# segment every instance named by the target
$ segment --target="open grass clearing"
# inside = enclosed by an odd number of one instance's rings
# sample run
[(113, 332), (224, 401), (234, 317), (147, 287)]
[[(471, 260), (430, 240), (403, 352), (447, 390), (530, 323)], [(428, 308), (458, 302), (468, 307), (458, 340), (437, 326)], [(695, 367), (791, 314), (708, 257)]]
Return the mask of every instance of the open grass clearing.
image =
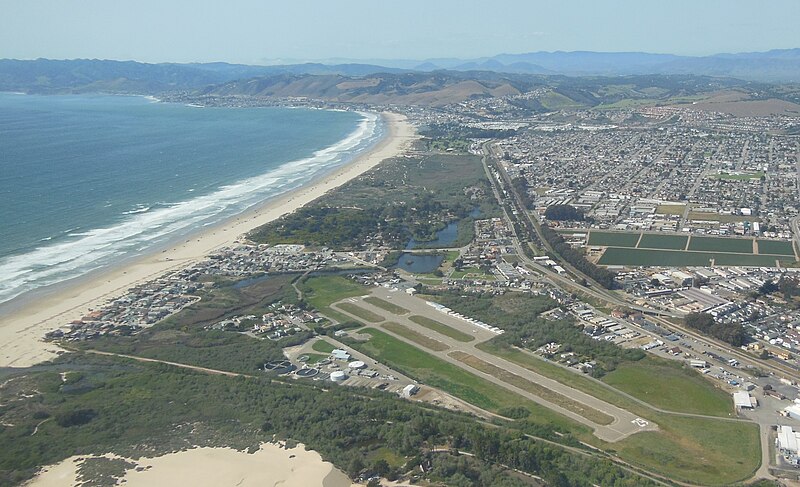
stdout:
[(659, 205), (656, 209), (656, 214), (671, 215), (682, 215), (686, 209), (686, 205)]
[(351, 321), (351, 318), (337, 311), (331, 307), (331, 304), (346, 298), (360, 296), (367, 294), (368, 290), (364, 287), (344, 277), (335, 275), (329, 276), (320, 276), (310, 277), (298, 285), (303, 293), (305, 300), (313, 307), (331, 318), (341, 322)]
[(327, 341), (323, 339), (319, 339), (312, 344), (312, 349), (318, 352), (326, 354), (330, 354), (335, 348), (332, 344)]
[(567, 431), (584, 436), (592, 436), (589, 428), (538, 404), (477, 376), (457, 366), (436, 357), (414, 346), (405, 343), (379, 330), (372, 328), (365, 328), (362, 333), (372, 336), (368, 342), (353, 342), (351, 346), (384, 364), (421, 382), (442, 390), (478, 407), (496, 413), (505, 408), (524, 407), (532, 413), (526, 420), (533, 423), (552, 426), (561, 431)]
[(371, 323), (378, 323), (384, 321), (384, 317), (362, 307), (350, 302), (343, 302), (336, 304), (336, 307), (346, 312)]
[(427, 349), (438, 352), (448, 350), (450, 347), (439, 341), (424, 335), (403, 325), (393, 322), (386, 322), (381, 325), (381, 327), (386, 329), (393, 333), (409, 340)]
[(748, 221), (758, 221), (759, 217), (755, 216), (734, 215), (726, 214), (722, 214), (707, 212), (695, 212), (693, 211), (688, 214), (688, 220), (707, 221), (714, 221), (722, 223), (728, 223)]
[(380, 298), (373, 296), (369, 296), (362, 299), (366, 302), (370, 304), (385, 310), (389, 312), (397, 315), (401, 315), (408, 314), (410, 311), (400, 306)]
[(599, 425), (610, 425), (615, 418), (600, 411), (573, 400), (559, 393), (510, 372), (487, 362), (479, 358), (461, 351), (455, 351), (448, 354), (453, 358), (475, 369), (490, 375), (504, 382), (535, 395), (549, 402), (581, 416)]
[(658, 415), (655, 419), (662, 430), (657, 432), (644, 432), (633, 435), (609, 447), (616, 451), (622, 459), (678, 481), (702, 485), (727, 485), (745, 480), (754, 474), (761, 462), (758, 424), (746, 422), (729, 422), (699, 418)]
[(651, 357), (647, 357), (637, 362), (623, 363), (602, 378), (603, 382), (657, 407), (671, 411), (726, 417), (733, 416), (732, 400), (729, 394), (715, 387), (698, 373), (684, 365)]
[(413, 322), (436, 332), (454, 339), (458, 341), (466, 343), (475, 340), (475, 337), (466, 333), (460, 331), (452, 327), (435, 320), (423, 316), (415, 315), (411, 315), (408, 319)]

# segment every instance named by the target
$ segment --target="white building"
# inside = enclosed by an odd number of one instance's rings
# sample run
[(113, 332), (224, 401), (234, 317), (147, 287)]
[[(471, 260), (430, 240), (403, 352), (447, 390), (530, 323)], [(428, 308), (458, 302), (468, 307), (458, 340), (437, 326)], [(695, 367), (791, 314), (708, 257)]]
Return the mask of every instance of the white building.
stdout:
[(757, 399), (751, 396), (748, 392), (742, 391), (733, 393), (733, 397), (736, 409), (754, 409), (758, 404)]

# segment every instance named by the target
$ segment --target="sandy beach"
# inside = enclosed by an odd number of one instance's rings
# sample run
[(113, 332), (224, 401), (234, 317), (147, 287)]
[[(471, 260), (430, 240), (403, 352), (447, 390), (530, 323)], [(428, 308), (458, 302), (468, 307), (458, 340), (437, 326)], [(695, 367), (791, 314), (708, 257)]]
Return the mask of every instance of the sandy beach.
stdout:
[[(352, 485), (348, 477), (328, 462), (323, 461), (317, 452), (305, 449), (301, 444), (292, 449), (284, 449), (277, 445), (266, 443), (258, 451), (252, 454), (228, 448), (197, 448), (153, 458), (142, 458), (130, 461), (137, 467), (126, 471), (123, 482), (130, 487), (172, 486), (183, 485), (201, 487), (234, 486), (245, 487), (267, 486), (278, 487), (348, 487)], [(60, 487), (68, 485), (77, 485), (77, 473), (79, 466), (86, 457), (74, 456), (46, 468), (26, 485), (30, 487)], [(103, 455), (109, 458), (123, 458), (115, 455)]]
[(383, 160), (401, 154), (416, 137), (415, 130), (400, 114), (382, 113), (389, 133), (366, 153), (322, 178), (286, 194), (277, 197), (228, 221), (191, 236), (185, 241), (156, 254), (145, 256), (124, 266), (96, 274), (90, 279), (79, 279), (76, 284), (66, 285), (51, 294), (30, 302), (0, 318), (0, 367), (26, 367), (54, 357), (58, 352), (58, 346), (41, 341), (44, 334), (82, 317), (90, 311), (119, 296), (132, 286), (149, 281), (165, 273), (192, 265), (216, 250), (234, 243), (250, 230), (274, 220), (303, 206), (374, 167)]

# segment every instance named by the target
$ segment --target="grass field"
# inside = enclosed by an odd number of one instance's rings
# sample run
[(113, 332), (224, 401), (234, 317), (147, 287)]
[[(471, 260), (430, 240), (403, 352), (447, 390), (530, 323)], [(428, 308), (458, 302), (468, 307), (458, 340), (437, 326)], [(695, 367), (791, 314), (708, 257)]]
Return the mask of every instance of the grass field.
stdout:
[(384, 317), (353, 303), (345, 302), (336, 304), (336, 306), (340, 309), (359, 318), (371, 323), (378, 323), (384, 321)]
[(792, 256), (794, 255), (794, 251), (792, 242), (786, 241), (757, 239), (758, 244), (759, 254), (772, 254)]
[(393, 322), (386, 322), (380, 326), (395, 334), (414, 342), (427, 349), (435, 351), (444, 351), (449, 349), (449, 347), (443, 343), (439, 341), (424, 335), (403, 325)]
[(475, 356), (456, 350), (448, 355), (475, 369), (495, 377), (511, 385), (528, 392), (600, 425), (607, 425), (612, 423), (614, 418), (602, 412), (573, 400), (563, 395), (487, 362)]
[(662, 431), (639, 433), (610, 446), (625, 460), (679, 481), (689, 482), (696, 485), (727, 485), (742, 481), (752, 476), (760, 464), (761, 459), (758, 427), (755, 423), (743, 422), (728, 422), (698, 418), (658, 415), (655, 419)]
[(635, 363), (622, 363), (616, 369), (602, 378), (603, 382), (655, 406), (666, 410), (725, 417), (733, 415), (731, 397), (723, 391), (716, 388), (694, 370), (687, 369), (678, 364), (648, 357)]
[(532, 415), (526, 419), (535, 423), (552, 426), (561, 431), (570, 431), (576, 434), (589, 435), (590, 431), (587, 427), (524, 398), (445, 361), (437, 358), (411, 345), (405, 343), (377, 329), (367, 328), (361, 331), (371, 336), (370, 340), (362, 343), (354, 342), (353, 347), (379, 361), (421, 382), (440, 389), (476, 406), (496, 413), (505, 408), (524, 407), (530, 411)]
[(594, 231), (589, 232), (588, 245), (615, 247), (628, 247), (632, 248), (636, 246), (639, 238), (639, 234), (635, 233), (619, 232), (621, 233)]
[(367, 294), (367, 289), (360, 285), (352, 281), (340, 276), (316, 276), (308, 279), (299, 284), (299, 286), (309, 304), (326, 315), (340, 322), (352, 321), (350, 318), (333, 309), (330, 305), (345, 298), (359, 296)]
[(308, 354), (303, 354), (308, 356), (308, 360), (306, 362), (307, 364), (312, 365), (317, 363), (328, 358), (328, 355), (324, 354), (310, 353), (306, 353)]
[(705, 252), (675, 251), (648, 249), (618, 248), (611, 247), (607, 249), (597, 263), (603, 265), (650, 266), (658, 265), (665, 266), (708, 266), (713, 258), (716, 265), (744, 266), (753, 266), (776, 267), (776, 258), (782, 261), (792, 262), (795, 258), (787, 256), (777, 256)]
[(709, 237), (693, 236), (689, 245), (688, 250), (696, 251), (719, 252), (727, 252), (749, 254), (753, 253), (753, 239), (713, 237)]
[(638, 248), (662, 249), (675, 250), (682, 250), (685, 248), (688, 237), (684, 235), (658, 234), (646, 233), (642, 235)]
[(331, 344), (327, 340), (319, 339), (312, 344), (312, 349), (318, 352), (329, 354), (336, 348)]
[(686, 205), (659, 205), (656, 209), (656, 214), (673, 215), (682, 215), (686, 208)]
[(454, 339), (461, 342), (468, 342), (473, 341), (475, 337), (432, 319), (423, 316), (415, 315), (411, 315), (408, 319), (413, 322), (436, 332)]
[(407, 309), (390, 302), (374, 296), (371, 296), (364, 298), (364, 301), (375, 306), (385, 310), (393, 314), (399, 315), (403, 315), (409, 313)]
[[(660, 431), (638, 433), (619, 442), (603, 444), (592, 437), (581, 438), (603, 449), (615, 451), (624, 460), (681, 481), (705, 485), (723, 485), (740, 481), (752, 475), (760, 463), (758, 428), (754, 423), (725, 421), (712, 419), (684, 417), (662, 413), (634, 401), (600, 382), (519, 350), (503, 347), (487, 342), (477, 347), (499, 356), (634, 413), (659, 425)], [(688, 392), (677, 397), (686, 398), (690, 394), (700, 396), (687, 401), (673, 400), (661, 404), (661, 408), (681, 412), (701, 411), (727, 416), (731, 410), (730, 401), (724, 393), (727, 404), (723, 405), (718, 390), (695, 372), (645, 359), (622, 367), (624, 371), (613, 380), (631, 380), (627, 367), (635, 368), (642, 364), (642, 371), (635, 374), (638, 381), (655, 384), (663, 378), (670, 389), (685, 382)], [(634, 387), (629, 392), (643, 401), (662, 400), (659, 395)]]

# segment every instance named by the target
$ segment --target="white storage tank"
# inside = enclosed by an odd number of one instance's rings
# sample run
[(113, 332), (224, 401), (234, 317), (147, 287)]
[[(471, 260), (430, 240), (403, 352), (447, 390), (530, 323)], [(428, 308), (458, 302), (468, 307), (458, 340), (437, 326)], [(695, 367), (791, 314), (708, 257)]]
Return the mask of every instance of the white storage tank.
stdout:
[(335, 371), (331, 373), (330, 377), (333, 382), (341, 382), (347, 379), (347, 374), (343, 371)]
[(366, 368), (366, 364), (362, 361), (354, 361), (349, 363), (349, 368), (352, 369), (358, 370)]

